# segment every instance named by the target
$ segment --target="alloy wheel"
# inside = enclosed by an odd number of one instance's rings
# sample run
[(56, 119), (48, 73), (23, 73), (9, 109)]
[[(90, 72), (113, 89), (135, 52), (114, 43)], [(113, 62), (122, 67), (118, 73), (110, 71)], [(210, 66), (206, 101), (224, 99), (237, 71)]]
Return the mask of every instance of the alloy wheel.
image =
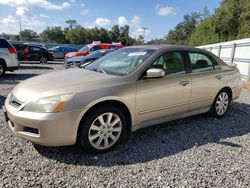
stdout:
[(122, 130), (122, 122), (119, 116), (112, 112), (108, 112), (110, 113), (105, 113), (100, 115), (94, 120), (89, 129), (88, 134), (88, 139), (91, 145), (95, 148), (99, 150), (103, 150), (108, 148), (115, 144), (118, 140), (121, 134)]
[(229, 97), (227, 93), (226, 92), (222, 92), (222, 94), (221, 92), (217, 99), (215, 106), (216, 113), (220, 116), (222, 116), (227, 110), (229, 103)]
[(43, 64), (47, 63), (47, 61), (46, 57), (41, 57), (40, 62)]

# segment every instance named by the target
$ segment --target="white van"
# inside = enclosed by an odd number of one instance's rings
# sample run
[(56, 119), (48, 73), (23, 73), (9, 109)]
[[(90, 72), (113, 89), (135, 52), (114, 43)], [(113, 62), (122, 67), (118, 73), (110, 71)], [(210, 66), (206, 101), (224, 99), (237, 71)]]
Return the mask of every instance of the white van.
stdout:
[(2, 38), (0, 38), (0, 76), (4, 75), (6, 71), (13, 71), (19, 69), (20, 63), (17, 56), (17, 52), (15, 48), (6, 40)]

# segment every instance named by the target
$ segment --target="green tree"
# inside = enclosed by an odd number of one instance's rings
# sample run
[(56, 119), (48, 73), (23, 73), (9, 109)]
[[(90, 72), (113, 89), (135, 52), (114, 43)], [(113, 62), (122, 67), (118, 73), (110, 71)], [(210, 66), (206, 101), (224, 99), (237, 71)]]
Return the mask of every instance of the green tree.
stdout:
[(72, 29), (77, 26), (77, 21), (72, 19), (68, 19), (70, 20), (66, 20), (66, 22), (69, 26), (70, 29)]
[(114, 25), (109, 33), (111, 40), (111, 41), (116, 42), (120, 42), (120, 29), (118, 25)]
[(21, 31), (20, 30), (19, 35), (21, 40), (31, 40), (29, 41), (35, 40), (39, 38), (38, 34), (34, 31), (29, 29), (25, 29)]
[(124, 25), (126, 26), (120, 27), (120, 31), (119, 32), (120, 34), (119, 39), (119, 43), (120, 41), (123, 45), (127, 46), (129, 42), (129, 26), (128, 25)]
[(240, 26), (239, 20), (241, 11), (242, 11), (240, 6), (239, 3), (240, 0), (224, 0), (221, 5), (219, 9), (215, 12), (214, 18), (214, 22), (215, 32), (218, 36), (218, 42), (226, 41), (235, 39), (238, 35)]
[(194, 31), (198, 24), (199, 24), (201, 17), (200, 13), (193, 12), (190, 14), (184, 15), (183, 20), (183, 21), (178, 24), (177, 25), (174, 29), (169, 31), (166, 37), (166, 42), (169, 44), (187, 44), (189, 38)]
[(101, 42), (108, 43), (112, 42), (110, 38), (108, 30), (103, 28), (100, 28), (99, 31), (99, 39)]
[(189, 44), (194, 46), (201, 45), (218, 42), (222, 42), (232, 40), (250, 37), (250, 0), (223, 0), (220, 7), (215, 11), (214, 15), (208, 17), (202, 20), (200, 24), (196, 28), (194, 32), (189, 39)]
[(44, 41), (50, 41), (59, 43), (63, 43), (67, 42), (65, 38), (65, 36), (64, 32), (61, 27), (57, 26), (53, 27), (47, 27), (40, 35), (40, 36), (43, 42)]
[(164, 38), (161, 38), (157, 39), (153, 39), (147, 42), (147, 44), (166, 44), (167, 43), (165, 39)]
[(240, 26), (238, 36), (238, 38), (249, 38), (250, 36), (250, 1), (248, 0), (243, 0), (241, 4), (240, 4), (242, 11), (240, 17), (239, 16)]
[(86, 42), (86, 34), (85, 30), (82, 26), (78, 25), (76, 27), (72, 29), (66, 30), (65, 36), (66, 40), (67, 40), (71, 43), (76, 44), (85, 44)]
[(196, 46), (203, 45), (207, 44), (214, 43), (218, 42), (218, 38), (216, 32), (215, 34), (215, 29), (214, 24), (212, 19), (206, 19), (197, 27), (188, 40), (188, 44), (192, 46)]

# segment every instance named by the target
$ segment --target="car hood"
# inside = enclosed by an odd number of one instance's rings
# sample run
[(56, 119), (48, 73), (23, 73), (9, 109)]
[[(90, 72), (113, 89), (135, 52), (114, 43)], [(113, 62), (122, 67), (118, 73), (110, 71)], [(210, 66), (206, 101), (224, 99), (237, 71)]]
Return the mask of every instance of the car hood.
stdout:
[(88, 51), (84, 51), (82, 52), (74, 52), (68, 53), (66, 54), (66, 58), (69, 58), (77, 56), (85, 56), (89, 54), (89, 52)]
[(66, 54), (65, 57), (69, 58), (75, 56), (76, 52), (70, 52)]
[(23, 102), (27, 101), (27, 100), (35, 98), (51, 96), (55, 95), (72, 93), (76, 93), (93, 90), (100, 88), (107, 87), (119, 83), (120, 77), (106, 74), (92, 71), (83, 69), (72, 69), (70, 70), (66, 70), (53, 72), (34, 77), (24, 81), (19, 84), (13, 89), (12, 94), (19, 100)]

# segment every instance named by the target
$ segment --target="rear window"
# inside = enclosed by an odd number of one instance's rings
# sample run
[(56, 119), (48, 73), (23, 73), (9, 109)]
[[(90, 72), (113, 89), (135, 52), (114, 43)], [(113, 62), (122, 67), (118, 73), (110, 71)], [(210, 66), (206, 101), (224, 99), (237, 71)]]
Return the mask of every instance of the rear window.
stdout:
[(208, 55), (197, 52), (189, 52), (189, 57), (191, 64), (192, 68), (192, 72), (203, 72), (215, 70), (219, 70), (221, 69), (217, 61), (216, 61), (210, 57)]
[(4, 39), (0, 39), (0, 48), (12, 48), (12, 47), (9, 42)]

